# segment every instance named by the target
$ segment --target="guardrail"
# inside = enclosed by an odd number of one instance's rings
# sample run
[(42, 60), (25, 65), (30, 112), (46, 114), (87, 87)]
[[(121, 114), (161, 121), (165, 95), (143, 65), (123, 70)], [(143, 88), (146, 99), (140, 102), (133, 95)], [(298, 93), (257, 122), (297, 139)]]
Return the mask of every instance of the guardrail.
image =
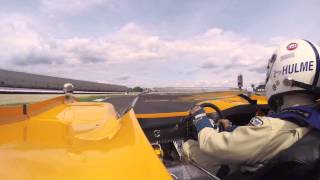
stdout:
[[(62, 90), (56, 90), (38, 89), (32, 89), (20, 88), (16, 88), (0, 87), (0, 94), (64, 94), (64, 91)], [(122, 94), (126, 92), (118, 91), (75, 91), (72, 93), (77, 94)]]

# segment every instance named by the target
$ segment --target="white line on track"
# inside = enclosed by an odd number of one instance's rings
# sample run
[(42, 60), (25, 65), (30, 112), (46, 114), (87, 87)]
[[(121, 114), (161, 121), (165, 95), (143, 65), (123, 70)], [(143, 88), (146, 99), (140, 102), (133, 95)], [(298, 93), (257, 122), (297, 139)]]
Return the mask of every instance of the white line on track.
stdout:
[(92, 101), (96, 102), (101, 102), (106, 100), (110, 97), (105, 97), (107, 98), (99, 98)]
[(137, 96), (133, 101), (131, 105), (131, 107), (134, 107), (137, 102), (139, 98), (139, 96)]
[(164, 100), (146, 100), (143, 102), (163, 102), (174, 101), (172, 100), (166, 100), (162, 99)]

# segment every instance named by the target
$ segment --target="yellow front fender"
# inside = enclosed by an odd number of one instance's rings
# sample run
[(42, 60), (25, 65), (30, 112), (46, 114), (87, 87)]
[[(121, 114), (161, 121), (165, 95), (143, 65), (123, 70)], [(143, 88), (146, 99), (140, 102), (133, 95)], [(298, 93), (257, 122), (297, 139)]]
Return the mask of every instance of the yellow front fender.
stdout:
[(16, 108), (10, 109), (0, 108), (0, 179), (47, 179), (78, 179), (171, 179), (171, 177), (151, 146), (145, 136), (136, 118), (133, 110), (131, 110), (122, 117), (118, 118), (111, 104), (105, 103), (77, 103), (65, 104), (62, 98), (51, 101), (47, 101), (40, 106), (34, 105), (33, 108), (26, 109)]

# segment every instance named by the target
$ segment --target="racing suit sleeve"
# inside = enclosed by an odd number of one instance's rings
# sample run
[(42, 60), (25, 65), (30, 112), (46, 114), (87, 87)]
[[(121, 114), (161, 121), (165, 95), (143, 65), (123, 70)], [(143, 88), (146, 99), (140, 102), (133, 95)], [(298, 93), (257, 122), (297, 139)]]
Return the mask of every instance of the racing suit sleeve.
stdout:
[(212, 128), (205, 128), (200, 131), (198, 135), (199, 144), (201, 150), (209, 155), (215, 159), (216, 163), (225, 164), (240, 164), (246, 162), (259, 154), (263, 148), (267, 145), (270, 140), (270, 134), (272, 130), (271, 125), (269, 125), (267, 120), (263, 125), (259, 126), (240, 126), (235, 129), (231, 132), (219, 132)]
[[(233, 131), (229, 132), (224, 131), (220, 132), (213, 128), (205, 127), (198, 132), (198, 142), (189, 140), (184, 143), (183, 149), (186, 156), (190, 159), (196, 160), (201, 157), (207, 158), (207, 154), (215, 164), (225, 164), (238, 166), (243, 164), (250, 165), (263, 162), (270, 159), (283, 150), (289, 147), (310, 131), (310, 128), (306, 127), (300, 127), (294, 123), (277, 118), (265, 117), (254, 117), (247, 126), (238, 126)], [(206, 153), (206, 156), (201, 155)]]

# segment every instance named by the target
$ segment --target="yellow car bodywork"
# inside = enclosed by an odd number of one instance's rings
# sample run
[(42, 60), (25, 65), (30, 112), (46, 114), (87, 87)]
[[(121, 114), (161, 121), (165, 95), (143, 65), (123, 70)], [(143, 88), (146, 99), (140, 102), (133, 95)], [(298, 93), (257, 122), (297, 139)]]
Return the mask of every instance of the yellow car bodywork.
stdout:
[[(169, 173), (157, 155), (162, 153), (154, 150), (144, 134), (138, 122), (137, 118), (149, 118), (182, 117), (188, 115), (187, 111), (182, 112), (143, 114), (135, 114), (132, 109), (119, 118), (112, 105), (108, 103), (92, 102), (68, 102), (64, 95), (56, 98), (41, 102), (20, 107), (0, 107), (0, 174), (1, 180), (10, 179), (44, 179), (48, 180), (53, 179), (153, 179), (172, 179)], [(231, 96), (231, 97), (200, 102), (209, 102), (214, 104), (223, 110), (236, 106), (249, 104), (246, 100), (238, 96)], [(258, 104), (267, 104), (265, 97), (253, 95), (250, 99), (257, 100)], [(208, 113), (212, 109), (205, 109)]]
[(2, 180), (9, 179), (37, 179), (41, 180), (58, 179), (60, 180), (65, 179), (171, 179), (171, 177), (145, 136), (132, 109), (119, 119), (112, 105), (107, 103), (92, 102), (84, 103), (78, 102), (66, 103), (64, 96), (23, 107), (0, 107), (0, 176)]

